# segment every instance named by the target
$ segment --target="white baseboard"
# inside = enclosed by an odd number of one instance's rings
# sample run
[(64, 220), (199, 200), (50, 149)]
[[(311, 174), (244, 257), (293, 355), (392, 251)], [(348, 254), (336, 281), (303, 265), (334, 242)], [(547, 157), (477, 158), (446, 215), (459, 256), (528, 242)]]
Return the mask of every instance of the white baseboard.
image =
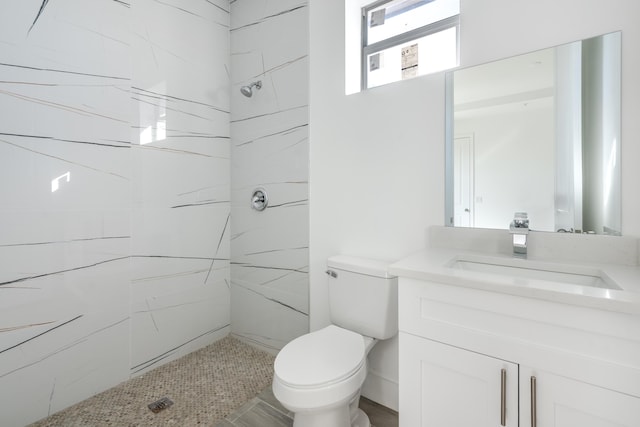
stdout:
[(369, 372), (362, 388), (362, 395), (367, 398), (388, 408), (398, 411), (399, 405), (399, 387), (398, 383), (385, 378), (373, 372)]

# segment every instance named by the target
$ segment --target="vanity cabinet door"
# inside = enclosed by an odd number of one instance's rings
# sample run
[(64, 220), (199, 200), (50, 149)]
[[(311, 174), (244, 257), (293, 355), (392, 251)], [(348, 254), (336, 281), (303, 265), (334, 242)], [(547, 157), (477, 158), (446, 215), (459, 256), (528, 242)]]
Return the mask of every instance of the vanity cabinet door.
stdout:
[[(635, 397), (528, 367), (520, 366), (520, 427), (640, 427), (640, 398)], [(535, 377), (535, 386), (532, 387), (532, 377)], [(532, 413), (532, 402), (535, 408)], [(536, 399), (531, 400), (534, 394)]]
[(399, 418), (401, 427), (494, 427), (503, 426), (518, 427), (518, 365), (505, 361), (401, 332), (400, 337), (400, 362), (399, 366), (400, 396)]

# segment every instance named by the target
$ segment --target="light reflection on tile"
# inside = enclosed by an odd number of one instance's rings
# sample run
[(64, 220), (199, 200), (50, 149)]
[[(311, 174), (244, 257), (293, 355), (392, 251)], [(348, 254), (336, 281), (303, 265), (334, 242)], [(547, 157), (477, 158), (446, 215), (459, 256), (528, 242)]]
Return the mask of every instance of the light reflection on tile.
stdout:
[(229, 334), (230, 312), (229, 224), (230, 201), (229, 1), (194, 2), (185, 0), (159, 2), (151, 0), (94, 2), (37, 0), (26, 2), (8, 2), (0, 7), (0, 111), (4, 112), (0, 132), (0, 180), (2, 187), (0, 253), (0, 399), (10, 410), (0, 412), (1, 425), (24, 425)]

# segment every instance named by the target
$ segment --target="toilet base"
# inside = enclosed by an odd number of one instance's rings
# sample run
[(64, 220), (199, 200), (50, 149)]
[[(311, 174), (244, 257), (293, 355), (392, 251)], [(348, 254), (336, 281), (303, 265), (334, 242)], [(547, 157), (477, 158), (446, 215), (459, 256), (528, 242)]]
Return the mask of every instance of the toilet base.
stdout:
[(325, 427), (329, 426), (338, 427), (351, 427), (351, 423), (349, 409), (348, 405), (342, 405), (320, 411), (315, 411), (309, 412), (303, 411), (294, 413), (293, 427)]
[(364, 411), (357, 407), (359, 400), (359, 392), (354, 400), (352, 400), (349, 405), (342, 405), (320, 411), (313, 411), (309, 412), (303, 411), (294, 413), (294, 418), (293, 427), (325, 427), (329, 426), (334, 427), (371, 427), (370, 420)]
[(370, 421), (367, 415), (362, 410), (358, 408), (358, 412), (355, 419), (353, 420), (352, 427), (371, 427)]

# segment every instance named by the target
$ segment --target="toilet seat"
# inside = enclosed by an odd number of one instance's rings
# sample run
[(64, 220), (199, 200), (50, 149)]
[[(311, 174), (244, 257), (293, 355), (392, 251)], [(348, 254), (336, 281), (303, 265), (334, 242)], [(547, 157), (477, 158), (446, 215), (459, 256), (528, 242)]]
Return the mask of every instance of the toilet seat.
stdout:
[(273, 391), (276, 398), (288, 409), (294, 412), (314, 411), (348, 404), (358, 394), (367, 374), (366, 350), (364, 337), (354, 332), (332, 325), (320, 330), (298, 337), (285, 346), (277, 356), (274, 364)]
[(330, 325), (320, 330), (298, 337), (285, 346), (276, 357), (274, 367), (275, 375), (282, 384), (292, 388), (305, 389), (323, 387), (344, 381), (358, 372), (366, 363), (366, 352), (364, 339), (361, 335), (334, 325)]

